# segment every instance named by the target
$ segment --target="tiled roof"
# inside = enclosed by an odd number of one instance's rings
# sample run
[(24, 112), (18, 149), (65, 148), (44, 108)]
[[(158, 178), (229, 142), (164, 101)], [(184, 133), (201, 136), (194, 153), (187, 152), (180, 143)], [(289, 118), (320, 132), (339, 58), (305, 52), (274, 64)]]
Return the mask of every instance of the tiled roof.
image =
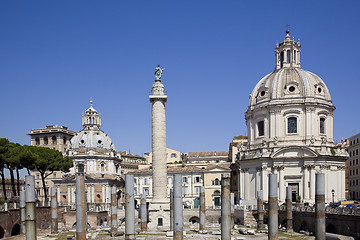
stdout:
[(222, 156), (226, 157), (228, 156), (228, 152), (189, 152), (187, 153), (188, 157), (217, 157)]

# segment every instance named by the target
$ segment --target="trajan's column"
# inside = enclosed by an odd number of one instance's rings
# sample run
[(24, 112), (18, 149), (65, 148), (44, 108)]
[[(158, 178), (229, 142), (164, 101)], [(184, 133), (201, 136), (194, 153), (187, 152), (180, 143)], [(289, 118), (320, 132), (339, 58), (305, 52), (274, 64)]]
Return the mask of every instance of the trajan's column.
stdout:
[(155, 72), (155, 82), (152, 87), (152, 91), (149, 97), (150, 101), (152, 104), (152, 180), (152, 188), (153, 198), (149, 208), (149, 216), (150, 220), (148, 229), (168, 230), (170, 225), (170, 207), (169, 200), (167, 196), (167, 176), (166, 143), (166, 130), (165, 107), (165, 103), (167, 100), (167, 96), (164, 92), (164, 86), (161, 82), (161, 77), (163, 69), (158, 65)]

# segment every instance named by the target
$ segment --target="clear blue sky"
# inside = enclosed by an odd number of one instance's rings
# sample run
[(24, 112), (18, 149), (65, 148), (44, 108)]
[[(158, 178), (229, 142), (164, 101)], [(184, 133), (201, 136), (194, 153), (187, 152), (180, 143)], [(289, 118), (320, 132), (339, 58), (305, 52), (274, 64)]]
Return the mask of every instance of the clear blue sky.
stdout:
[(81, 131), (81, 115), (89, 106), (90, 96), (94, 101), (94, 106), (102, 115), (103, 130), (111, 137), (117, 150), (127, 150), (140, 155), (151, 150), (151, 106), (148, 95), (154, 80), (154, 70), (158, 63), (165, 68), (162, 79), (168, 94), (167, 113), (167, 146), (184, 152), (197, 151), (227, 151), (229, 143), (234, 136), (247, 134), (244, 115), (248, 105), (248, 97), (256, 83), (265, 75), (273, 71), (275, 62), (274, 49), (277, 40), (282, 41), (285, 35), (286, 24), (290, 24), (291, 36), (301, 39), (302, 51), (301, 56), (302, 68), (318, 74), (329, 87), (335, 107), (334, 128), (335, 140), (339, 141), (360, 132), (360, 112), (359, 101), (360, 79), (359, 75), (360, 33), (360, 1), (157, 1), (99, 1), (69, 1), (30, 1), (0, 0), (0, 99), (1, 103), (0, 136), (22, 144), (30, 144), (29, 130), (52, 125), (64, 125), (75, 131)]

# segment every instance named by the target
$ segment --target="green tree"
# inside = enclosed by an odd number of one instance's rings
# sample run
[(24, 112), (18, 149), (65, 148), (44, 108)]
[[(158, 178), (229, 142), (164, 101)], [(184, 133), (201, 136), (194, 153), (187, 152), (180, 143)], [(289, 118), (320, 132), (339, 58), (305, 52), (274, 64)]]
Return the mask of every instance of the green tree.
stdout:
[[(5, 161), (5, 167), (9, 170), (10, 174), (13, 196), (19, 196), (19, 187), (17, 193), (16, 189), (14, 173), (14, 170), (16, 170), (18, 165), (20, 164), (20, 159), (19, 159), (21, 151), (21, 145), (17, 143), (15, 143), (9, 142), (7, 145), (7, 150), (3, 155)], [(19, 181), (19, 174), (18, 176), (17, 175)]]
[(5, 158), (4, 154), (7, 152), (7, 148), (9, 143), (9, 140), (5, 138), (0, 138), (0, 173), (2, 180), (2, 184), (4, 196), (5, 201), (7, 199), (6, 192), (5, 177), (4, 173), (5, 165)]
[(42, 184), (44, 189), (44, 196), (46, 200), (48, 195), (45, 180), (45, 179), (55, 171), (59, 171), (68, 172), (73, 165), (73, 161), (68, 157), (64, 157), (61, 152), (53, 149), (42, 147), (31, 146), (27, 146), (27, 149), (33, 154), (27, 156), (34, 161), (27, 166), (32, 170), (37, 170), (40, 174), (42, 180)]

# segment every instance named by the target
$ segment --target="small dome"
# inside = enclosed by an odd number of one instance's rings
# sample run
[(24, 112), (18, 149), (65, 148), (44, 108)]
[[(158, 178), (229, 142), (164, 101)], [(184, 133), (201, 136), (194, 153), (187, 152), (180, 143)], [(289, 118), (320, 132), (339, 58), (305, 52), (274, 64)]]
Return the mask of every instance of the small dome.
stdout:
[(250, 97), (250, 106), (274, 100), (279, 100), (300, 99), (309, 98), (309, 100), (314, 101), (314, 100), (327, 101), (331, 104), (331, 97), (328, 89), (322, 79), (313, 73), (299, 68), (290, 67), (288, 68), (283, 68), (277, 69), (260, 80), (254, 89)]
[(82, 116), (83, 129), (73, 137), (72, 137), (70, 141), (68, 150), (70, 155), (87, 155), (106, 154), (110, 155), (116, 151), (114, 145), (109, 136), (100, 129), (101, 125), (101, 117), (99, 113), (93, 108), (91, 100), (90, 104), (90, 108), (88, 108)]

